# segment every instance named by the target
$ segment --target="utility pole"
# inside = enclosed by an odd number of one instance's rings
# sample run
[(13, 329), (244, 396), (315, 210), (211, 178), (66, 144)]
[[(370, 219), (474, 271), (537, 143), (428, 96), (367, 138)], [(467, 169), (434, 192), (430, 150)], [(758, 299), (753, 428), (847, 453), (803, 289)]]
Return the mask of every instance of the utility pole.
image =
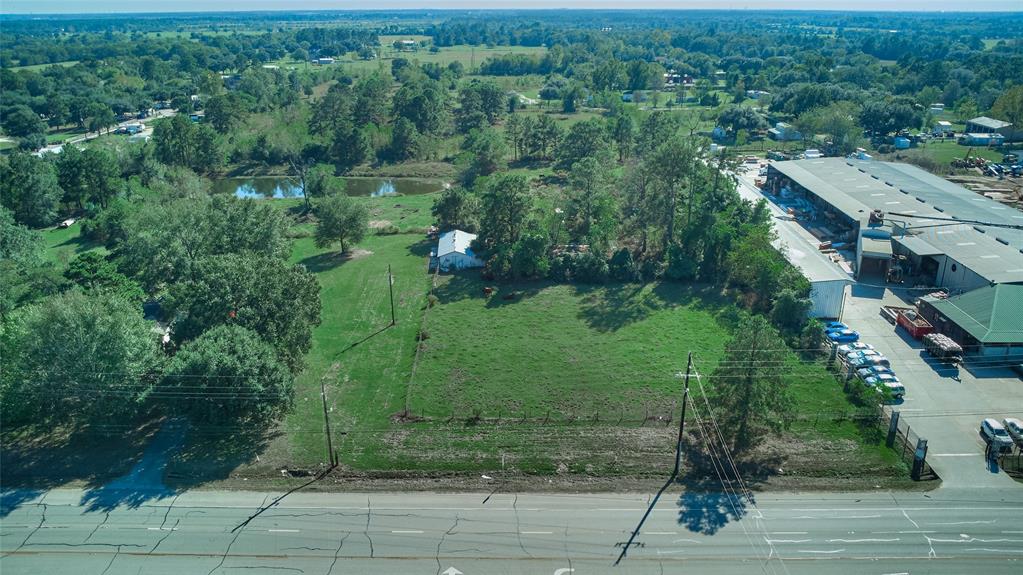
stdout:
[(671, 475), (652, 499), (646, 511), (627, 542), (623, 545), (622, 550), (614, 564), (616, 566), (625, 558), (629, 549), (640, 532), (645, 522), (656, 505), (660, 497), (675, 480), (680, 472), (682, 446), (685, 418), (689, 392), (689, 382), (692, 366), (692, 352), (689, 351), (686, 370), (684, 377), (684, 385), (681, 414), (677, 441), (674, 467)]
[(396, 325), (395, 312), (393, 294), (393, 278), (390, 264), (388, 264), (388, 281), (390, 301), (391, 321), (391, 326)]
[(680, 473), (681, 456), (684, 427), (689, 391), (689, 382), (692, 365), (692, 352), (689, 351), (686, 370), (684, 377), (684, 388), (680, 421), (677, 442), (674, 469), (672, 475), (672, 481)]

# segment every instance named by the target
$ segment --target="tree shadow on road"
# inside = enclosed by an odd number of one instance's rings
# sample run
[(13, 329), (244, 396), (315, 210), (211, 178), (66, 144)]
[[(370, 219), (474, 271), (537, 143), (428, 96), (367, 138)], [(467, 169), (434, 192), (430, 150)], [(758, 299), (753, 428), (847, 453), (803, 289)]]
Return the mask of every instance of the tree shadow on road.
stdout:
[(155, 419), (121, 425), (104, 425), (63, 427), (47, 425), (34, 425), (5, 430), (0, 437), (4, 449), (0, 450), (0, 517), (6, 516), (22, 504), (54, 488), (82, 480), (88, 485), (101, 485), (129, 472), (136, 461), (140, 460), (145, 447), (160, 427), (161, 420)]
[(678, 524), (695, 533), (713, 535), (729, 523), (740, 520), (747, 514), (749, 506), (755, 506), (755, 496), (750, 489), (769, 478), (772, 470), (780, 466), (780, 457), (758, 455), (756, 462), (732, 459), (743, 482), (737, 481), (730, 463), (718, 449), (718, 458), (712, 458), (704, 449), (689, 449), (688, 471), (679, 481), (685, 488), (678, 501)]
[(136, 508), (148, 501), (163, 499), (175, 495), (175, 491), (166, 487), (163, 481), (163, 477), (168, 461), (184, 442), (188, 429), (187, 423), (182, 420), (167, 420), (145, 448), (141, 457), (127, 473), (111, 481), (92, 486), (83, 495), (80, 503), (88, 511), (110, 511), (122, 506)]

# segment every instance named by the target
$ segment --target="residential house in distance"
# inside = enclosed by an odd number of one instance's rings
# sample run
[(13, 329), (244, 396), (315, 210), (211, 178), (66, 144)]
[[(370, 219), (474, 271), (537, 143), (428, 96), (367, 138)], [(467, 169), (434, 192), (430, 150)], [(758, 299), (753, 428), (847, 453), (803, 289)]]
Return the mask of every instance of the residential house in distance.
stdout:
[(802, 134), (791, 125), (784, 122), (777, 122), (774, 128), (768, 129), (768, 136), (772, 139), (778, 141), (797, 141), (802, 140)]
[(760, 100), (760, 99), (771, 95), (771, 93), (766, 91), (760, 90), (746, 90), (746, 97), (755, 100)]
[(329, 65), (334, 63), (335, 61), (333, 57), (319, 57), (312, 62), (319, 65)]
[(681, 86), (688, 88), (695, 86), (695, 79), (691, 76), (687, 74), (680, 74), (671, 69), (669, 72), (663, 74), (664, 80), (664, 86), (667, 88)]
[(459, 230), (452, 230), (439, 235), (437, 246), (431, 258), (431, 267), (436, 267), (443, 271), (460, 270), (464, 269), (482, 267), (484, 264), (483, 260), (474, 254), (471, 248), (472, 243), (478, 235)]
[(954, 128), (950, 121), (941, 120), (936, 122), (932, 128), (932, 134), (935, 136), (943, 137), (954, 134)]
[(419, 45), (415, 40), (407, 39), (394, 43), (396, 44), (396, 48), (402, 51), (414, 51), (418, 49)]
[(929, 108), (929, 112), (936, 114), (945, 112), (945, 105), (942, 103), (932, 103)]

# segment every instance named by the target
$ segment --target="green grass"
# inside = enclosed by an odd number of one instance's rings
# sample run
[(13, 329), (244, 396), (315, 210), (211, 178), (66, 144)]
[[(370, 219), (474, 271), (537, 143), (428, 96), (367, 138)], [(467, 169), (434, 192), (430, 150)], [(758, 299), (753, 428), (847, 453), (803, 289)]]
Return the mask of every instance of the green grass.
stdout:
[(77, 60), (71, 60), (60, 62), (20, 66), (12, 66), (8, 69), (14, 70), (18, 70), (39, 71), (47, 68), (51, 66), (71, 67), (80, 62)]
[[(308, 463), (323, 460), (323, 412), (320, 397), (320, 380), (325, 378), (335, 429), (374, 429), (386, 425), (390, 416), (403, 408), (406, 386), (411, 368), (417, 332), (427, 289), (426, 258), (429, 249), (422, 234), (402, 234), (387, 236), (371, 235), (356, 247), (372, 253), (346, 261), (336, 256), (336, 251), (316, 248), (311, 238), (300, 238), (295, 243), (292, 261), (302, 263), (315, 273), (321, 284), (322, 324), (315, 329), (313, 348), (306, 358), (306, 368), (296, 383), (296, 408), (287, 419), (285, 427), (295, 462)], [(388, 264), (395, 275), (394, 289), (397, 324), (390, 328), (390, 307), (387, 285)], [(394, 206), (395, 198), (366, 200), (382, 206), (379, 215), (386, 218), (399, 213)]]
[(386, 71), (390, 69), (390, 61), (396, 58), (404, 58), (422, 63), (436, 63), (445, 66), (455, 61), (461, 62), (467, 72), (470, 72), (490, 57), (511, 54), (541, 55), (546, 52), (546, 48), (542, 47), (508, 46), (485, 47), (462, 45), (439, 48), (438, 52), (432, 53), (427, 49), (419, 49), (415, 51), (399, 51), (390, 46), (390, 42), (384, 42), (385, 37), (381, 37), (381, 46), (377, 48), (378, 58), (369, 60), (360, 60), (353, 52), (337, 61), (353, 70), (375, 70), (383, 61)]
[(65, 264), (80, 254), (94, 250), (101, 250), (104, 254), (107, 249), (100, 244), (85, 240), (79, 236), (81, 227), (80, 221), (67, 228), (53, 228), (42, 231), (45, 248), (43, 257), (48, 261), (58, 264)]
[[(436, 292), (441, 302), (430, 315), (427, 327), (430, 334), (413, 394), (413, 409), (417, 414), (439, 417), (479, 410), (485, 415), (546, 414), (547, 410), (560, 417), (579, 416), (590, 417), (598, 411), (617, 418), (623, 410), (632, 418), (641, 418), (646, 405), (652, 410), (668, 408), (678, 391), (678, 381), (673, 374), (681, 368), (685, 352), (694, 351), (708, 367), (719, 359), (727, 333), (715, 320), (714, 307), (697, 294), (677, 284), (619, 285), (606, 287), (559, 285), (536, 283), (502, 286), (499, 293), (488, 298), (483, 295), (483, 282), (473, 273), (444, 277)], [(509, 302), (502, 297), (511, 293), (522, 294)]]
[[(948, 165), (954, 159), (964, 157), (970, 148), (969, 146), (960, 145), (953, 141), (945, 141), (943, 142), (931, 142), (913, 149), (918, 153), (929, 157), (940, 164)], [(980, 147), (972, 147), (971, 157), (982, 157), (989, 160), (1000, 162), (1004, 153), (1002, 151)]]

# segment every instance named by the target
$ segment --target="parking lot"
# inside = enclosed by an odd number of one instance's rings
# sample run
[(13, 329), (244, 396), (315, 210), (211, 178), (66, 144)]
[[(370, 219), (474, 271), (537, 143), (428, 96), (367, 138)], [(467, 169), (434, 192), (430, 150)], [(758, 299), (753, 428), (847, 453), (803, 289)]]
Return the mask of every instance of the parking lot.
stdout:
[[(1006, 474), (990, 467), (985, 459), (985, 443), (979, 434), (980, 421), (988, 416), (1001, 420), (1006, 417), (1023, 418), (1023, 380), (1008, 368), (976, 369), (967, 364), (960, 368), (930, 362), (921, 342), (912, 338), (906, 331), (889, 323), (880, 313), (881, 305), (912, 306), (912, 294), (904, 290), (893, 291), (884, 285), (880, 277), (857, 282), (848, 287), (841, 320), (860, 333), (860, 341), (871, 344), (890, 359), (892, 368), (906, 389), (905, 399), (893, 407), (919, 436), (928, 440), (928, 462), (940, 476), (945, 486), (974, 487), (1005, 487), (1019, 484)], [(793, 248), (799, 250), (816, 250), (816, 240), (796, 221), (784, 217), (780, 209), (772, 205), (779, 234)], [(751, 201), (762, 197), (753, 184), (754, 171), (740, 177), (739, 192)]]
[(850, 287), (842, 320), (860, 333), (861, 341), (871, 344), (890, 359), (893, 368), (906, 389), (906, 396), (900, 405), (893, 406), (918, 435), (928, 440), (928, 461), (946, 485), (970, 487), (1003, 487), (1015, 483), (1007, 474), (992, 471), (984, 459), (985, 444), (979, 435), (980, 421), (985, 418), (1023, 417), (1023, 381), (1008, 368), (972, 369), (968, 363), (960, 369), (930, 361), (921, 342), (912, 338), (904, 329), (895, 327), (879, 314), (881, 304), (910, 306), (901, 296), (909, 294), (894, 292), (886, 288), (858, 283)]

